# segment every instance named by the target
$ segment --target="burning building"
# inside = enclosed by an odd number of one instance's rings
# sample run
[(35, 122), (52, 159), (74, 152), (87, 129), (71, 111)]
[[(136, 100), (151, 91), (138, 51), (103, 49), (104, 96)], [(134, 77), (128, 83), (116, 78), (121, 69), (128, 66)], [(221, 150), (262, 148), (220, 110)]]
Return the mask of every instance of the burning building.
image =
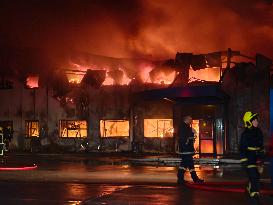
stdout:
[[(11, 126), (13, 131), (13, 136), (10, 146), (10, 150), (41, 151), (79, 151), (83, 149), (90, 151), (106, 151), (164, 152), (175, 153), (178, 129), (182, 117), (189, 114), (193, 116), (193, 126), (196, 131), (197, 139), (194, 147), (199, 154), (220, 155), (237, 151), (237, 146), (240, 133), (243, 127), (241, 120), (243, 113), (248, 110), (252, 110), (260, 114), (262, 121), (262, 127), (265, 133), (269, 133), (269, 72), (272, 62), (259, 54), (254, 61), (249, 63), (232, 62), (231, 58), (241, 53), (229, 50), (228, 52), (218, 52), (206, 54), (177, 53), (174, 59), (155, 61), (143, 59), (132, 59), (112, 58), (87, 54), (67, 59), (61, 63), (57, 62), (52, 63), (49, 57), (43, 55), (25, 56), (27, 52), (15, 54), (11, 51), (7, 58), (7, 52), (1, 56), (1, 89), (0, 126), (4, 128)], [(39, 66), (47, 67), (42, 72), (36, 73), (31, 68)], [(260, 99), (258, 105), (255, 99)]]

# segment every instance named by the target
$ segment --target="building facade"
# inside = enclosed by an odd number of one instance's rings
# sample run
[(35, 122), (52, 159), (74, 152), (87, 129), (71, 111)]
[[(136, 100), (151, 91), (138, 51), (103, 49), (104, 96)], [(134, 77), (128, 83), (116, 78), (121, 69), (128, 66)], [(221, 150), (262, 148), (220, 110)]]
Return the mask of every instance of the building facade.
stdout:
[(133, 82), (125, 85), (117, 84), (94, 86), (94, 80), (85, 79), (85, 83), (75, 84), (60, 80), (58, 82), (50, 80), (55, 74), (50, 75), (45, 79), (40, 75), (26, 75), (23, 81), (11, 76), (2, 76), (0, 95), (1, 99), (0, 114), (0, 126), (5, 130), (11, 127), (13, 136), (9, 145), (10, 151), (49, 152), (60, 152), (97, 151), (106, 152), (121, 151), (142, 152), (173, 153), (177, 152), (177, 144), (178, 128), (183, 116), (192, 114), (193, 120), (193, 127), (197, 133), (197, 137), (195, 145), (196, 152), (202, 155), (221, 155), (238, 152), (238, 145), (243, 128), (242, 117), (245, 111), (258, 112), (261, 119), (261, 127), (266, 137), (266, 142), (269, 135), (270, 114), (269, 105), (269, 71), (272, 64), (271, 60), (261, 56), (257, 56), (256, 63), (238, 63), (232, 68), (226, 69), (218, 82), (195, 81), (190, 83), (181, 83), (171, 85)]

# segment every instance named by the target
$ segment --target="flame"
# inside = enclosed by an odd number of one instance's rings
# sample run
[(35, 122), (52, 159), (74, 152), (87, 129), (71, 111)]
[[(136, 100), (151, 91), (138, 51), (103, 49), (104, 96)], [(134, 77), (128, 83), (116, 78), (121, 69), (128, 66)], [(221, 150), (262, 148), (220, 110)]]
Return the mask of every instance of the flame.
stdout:
[(108, 71), (106, 74), (106, 78), (104, 82), (103, 81), (103, 85), (113, 85), (114, 84), (114, 80), (109, 76)]
[(159, 73), (156, 78), (153, 82), (153, 83), (162, 84), (170, 84), (174, 81), (176, 74), (176, 72), (174, 71), (168, 75), (166, 75), (162, 72)]
[(76, 69), (80, 71), (87, 71), (87, 69), (90, 69), (90, 66), (83, 66), (76, 63), (72, 63), (72, 66)]
[[(129, 85), (129, 83), (130, 83), (132, 79), (129, 78), (124, 70), (125, 69), (122, 69), (121, 67), (118, 69), (122, 71), (124, 75), (123, 76), (122, 81), (120, 85)], [(109, 69), (106, 68), (105, 70), (107, 71), (106, 78), (104, 82), (103, 81), (103, 85), (114, 85), (114, 79), (110, 77), (108, 73)]]
[(39, 86), (39, 76), (37, 75), (33, 75), (28, 77), (27, 76), (26, 82), (26, 86), (29, 88), (38, 88)]
[[(78, 64), (74, 63), (71, 63), (73, 68), (72, 70), (75, 69), (79, 72), (71, 73), (67, 74), (68, 79), (69, 83), (74, 83), (79, 84), (84, 76), (84, 71), (85, 73), (88, 69), (92, 70), (97, 69), (106, 70), (106, 78), (104, 82), (103, 83), (104, 86), (109, 85), (114, 85), (114, 79), (110, 77), (108, 73), (111, 69), (107, 67), (97, 68), (97, 66), (82, 66)], [(121, 85), (130, 85), (128, 84), (132, 81), (131, 80), (127, 75), (124, 69), (120, 67), (118, 69), (122, 71), (124, 75), (122, 80)]]
[(146, 83), (164, 84), (170, 84), (174, 81), (176, 74), (175, 70), (168, 75), (164, 74), (166, 73), (160, 72), (158, 73), (155, 80), (152, 82), (150, 78), (149, 74), (154, 68), (154, 66), (149, 65), (145, 65), (141, 68), (141, 72), (140, 76), (143, 82)]
[(78, 73), (73, 74), (75, 73), (71, 74), (73, 73), (69, 74), (71, 73), (67, 74), (67, 76), (69, 83), (76, 84), (82, 83), (81, 82), (81, 81), (84, 76), (83, 74), (76, 74)]
[[(161, 84), (166, 85), (171, 84), (174, 80), (176, 76), (176, 71), (171, 72), (170, 74), (166, 74), (163, 72), (158, 72), (156, 75), (155, 79), (151, 80), (149, 73), (155, 68), (155, 66), (150, 64), (143, 64), (139, 66), (140, 73), (139, 75), (142, 82), (147, 83)], [(70, 83), (72, 83), (79, 84), (84, 76), (84, 72), (86, 72), (88, 68), (92, 70), (97, 69), (106, 70), (106, 78), (104, 82), (103, 83), (104, 86), (113, 85), (115, 84), (114, 79), (107, 73), (112, 70), (108, 67), (105, 67), (99, 68), (96, 66), (83, 66), (80, 65), (75, 63), (72, 63), (73, 69), (75, 69), (79, 72), (71, 73), (67, 74), (68, 79)], [(189, 82), (196, 81), (194, 80), (205, 81), (212, 81), (212, 82), (221, 80), (220, 79), (220, 68), (213, 68), (210, 67), (206, 68), (194, 71), (191, 67), (189, 70)], [(123, 76), (122, 81), (119, 85), (129, 85), (132, 79), (130, 79), (126, 73), (125, 69), (121, 67), (117, 68), (122, 71), (124, 75)]]
[[(72, 67), (72, 71), (68, 71), (67, 76), (69, 83), (76, 84), (80, 84), (84, 76), (84, 72), (86, 72), (89, 67), (82, 66), (78, 64), (74, 63), (71, 63)], [(74, 70), (76, 71), (73, 71)]]
[(196, 80), (207, 81), (218, 82), (220, 79), (220, 68), (210, 67), (211, 68), (207, 68), (194, 71), (191, 67), (189, 70), (189, 82), (195, 81)]
[[(129, 83), (130, 83), (132, 79), (131, 79), (127, 76), (126, 71), (125, 73), (123, 69), (124, 74), (122, 82), (122, 85), (129, 85)], [(122, 69), (121, 68), (121, 70), (122, 70)]]
[(148, 65), (141, 65), (140, 70), (141, 74), (140, 72), (140, 76), (141, 80), (145, 83), (148, 82), (152, 82), (150, 81), (149, 72), (151, 72), (154, 68), (154, 66)]

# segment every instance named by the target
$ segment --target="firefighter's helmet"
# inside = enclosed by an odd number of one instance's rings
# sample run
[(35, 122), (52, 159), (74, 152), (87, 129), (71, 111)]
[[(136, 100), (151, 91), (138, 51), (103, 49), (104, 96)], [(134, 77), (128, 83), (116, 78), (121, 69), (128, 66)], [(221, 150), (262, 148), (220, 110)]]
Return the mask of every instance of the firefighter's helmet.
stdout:
[(3, 131), (3, 127), (0, 126), (0, 133), (4, 132)]
[(248, 111), (244, 114), (243, 120), (245, 125), (245, 127), (250, 128), (252, 127), (252, 123), (251, 122), (254, 117), (257, 117), (258, 114), (257, 113), (253, 114), (252, 112)]

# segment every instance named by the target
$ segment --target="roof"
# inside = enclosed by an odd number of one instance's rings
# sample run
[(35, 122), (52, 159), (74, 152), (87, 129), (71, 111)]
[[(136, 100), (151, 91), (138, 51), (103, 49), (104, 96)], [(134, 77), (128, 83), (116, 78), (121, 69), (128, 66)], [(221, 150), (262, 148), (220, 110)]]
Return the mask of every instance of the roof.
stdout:
[(158, 89), (148, 90), (136, 93), (136, 100), (140, 101), (143, 100), (159, 100), (163, 99), (173, 101), (177, 103), (194, 104), (217, 104), (224, 103), (229, 97), (220, 89), (218, 85), (200, 85), (198, 86), (189, 86), (177, 87)]

